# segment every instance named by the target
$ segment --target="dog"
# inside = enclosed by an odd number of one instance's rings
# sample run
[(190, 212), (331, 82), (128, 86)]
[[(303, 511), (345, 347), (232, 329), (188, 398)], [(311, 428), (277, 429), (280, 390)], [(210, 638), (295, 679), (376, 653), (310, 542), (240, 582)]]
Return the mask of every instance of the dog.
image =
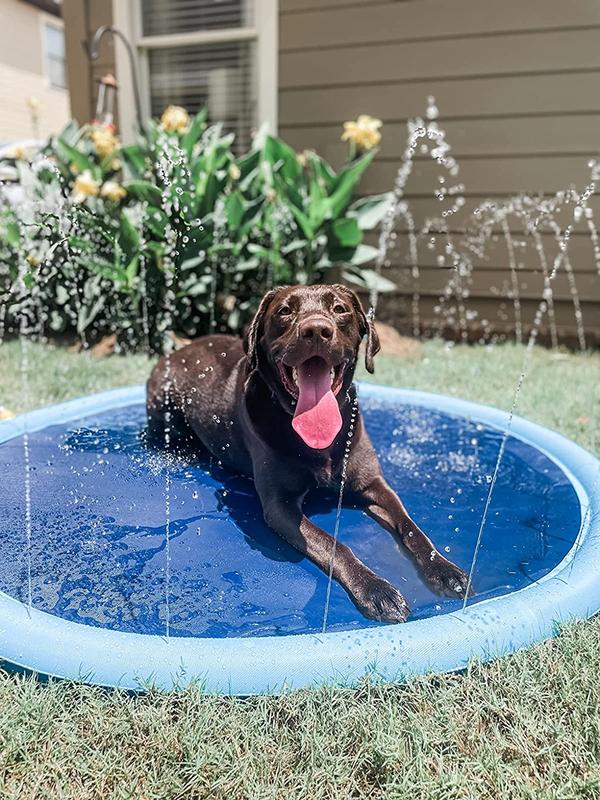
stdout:
[(147, 388), (148, 433), (151, 439), (174, 449), (192, 444), (219, 459), (227, 467), (252, 477), (262, 504), (265, 522), (281, 537), (341, 584), (363, 616), (387, 623), (404, 623), (410, 608), (398, 589), (359, 560), (351, 549), (311, 522), (303, 513), (303, 500), (313, 488), (339, 489), (343, 479), (346, 497), (361, 507), (409, 551), (426, 583), (439, 594), (463, 598), (469, 584), (466, 573), (439, 553), (386, 482), (359, 412), (353, 378), (361, 343), (366, 338), (365, 367), (372, 374), (379, 341), (373, 322), (367, 317), (355, 292), (342, 285), (282, 286), (266, 292), (243, 340), (229, 335), (204, 336), (172, 354), (162, 357), (151, 373)]

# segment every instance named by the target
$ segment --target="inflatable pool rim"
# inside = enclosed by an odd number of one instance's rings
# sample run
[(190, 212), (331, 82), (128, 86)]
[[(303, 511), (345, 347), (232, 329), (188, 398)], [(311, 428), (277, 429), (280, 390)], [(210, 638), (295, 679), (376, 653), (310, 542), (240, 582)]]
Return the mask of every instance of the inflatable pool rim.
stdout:
[[(164, 689), (181, 689), (194, 681), (209, 692), (247, 695), (329, 684), (352, 685), (368, 673), (385, 681), (399, 681), (418, 674), (461, 670), (472, 659), (487, 660), (522, 648), (554, 635), (559, 623), (591, 616), (600, 609), (600, 499), (598, 495), (600, 461), (592, 454), (556, 432), (515, 416), (509, 434), (538, 448), (562, 468), (573, 485), (581, 504), (581, 526), (573, 547), (558, 565), (537, 582), (514, 592), (468, 605), (464, 610), (397, 625), (389, 625), (325, 633), (241, 638), (171, 637), (168, 643), (163, 636), (122, 632), (72, 622), (32, 608), (0, 591), (0, 656), (9, 667), (25, 669), (43, 675), (79, 680), (104, 686), (138, 689), (154, 686)], [(145, 386), (134, 386), (83, 397), (0, 422), (0, 444), (25, 433), (145, 401)], [(410, 404), (468, 418), (504, 431), (509, 416), (506, 411), (441, 395), (364, 383), (359, 384), (359, 396)]]

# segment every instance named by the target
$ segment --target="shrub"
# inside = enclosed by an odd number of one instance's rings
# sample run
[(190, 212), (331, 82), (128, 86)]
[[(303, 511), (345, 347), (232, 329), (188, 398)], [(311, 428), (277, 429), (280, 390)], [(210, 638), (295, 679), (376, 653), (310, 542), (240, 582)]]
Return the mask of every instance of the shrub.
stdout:
[(266, 288), (274, 284), (321, 282), (333, 268), (349, 281), (370, 288), (389, 289), (391, 285), (367, 268), (376, 251), (363, 243), (363, 231), (374, 228), (386, 212), (387, 196), (369, 197), (352, 202), (352, 194), (375, 153), (374, 148), (352, 158), (337, 173), (313, 151), (298, 155), (284, 141), (259, 130), (249, 152), (237, 157), (232, 149), (234, 135), (224, 133), (221, 124), (208, 126), (204, 110), (190, 120), (182, 109), (166, 111), (161, 122), (148, 121), (136, 144), (123, 147), (111, 127), (69, 125), (31, 162), (17, 158), (18, 188), (4, 192), (0, 212), (0, 284), (9, 325), (33, 326), (46, 333), (77, 332), (85, 344), (106, 333), (115, 333), (120, 347), (160, 350), (170, 329), (192, 337), (211, 330), (242, 331)]

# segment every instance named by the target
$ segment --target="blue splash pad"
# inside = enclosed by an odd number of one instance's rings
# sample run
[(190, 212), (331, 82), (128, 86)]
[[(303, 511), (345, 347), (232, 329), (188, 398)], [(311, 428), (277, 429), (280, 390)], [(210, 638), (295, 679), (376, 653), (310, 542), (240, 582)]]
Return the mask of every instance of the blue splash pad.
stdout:
[[(139, 403), (30, 432), (32, 520), (32, 591), (34, 607), (74, 622), (136, 633), (164, 634), (166, 622), (165, 484), (170, 477), (170, 633), (174, 636), (226, 637), (321, 632), (328, 577), (266, 527), (252, 482), (205, 462), (176, 459), (144, 445), (145, 408)], [(363, 415), (388, 481), (440, 550), (468, 571), (502, 435), (498, 430), (450, 413), (369, 397), (360, 402)], [(581, 527), (579, 497), (564, 471), (543, 452), (513, 436), (508, 441), (474, 574), (476, 597), (489, 597), (519, 589), (541, 578), (565, 557)], [(351, 547), (360, 559), (403, 591), (416, 619), (456, 610), (463, 602), (439, 597), (424, 584), (408, 556), (378, 524), (357, 508), (343, 508), (339, 539)], [(27, 601), (23, 442), (20, 435), (0, 447), (0, 474), (10, 476), (0, 499), (0, 590), (21, 601)], [(378, 625), (362, 617), (338, 583), (332, 589), (328, 629), (334, 631)], [(307, 515), (328, 532), (334, 529), (337, 496), (315, 493), (306, 506)]]
[[(375, 662), (384, 677), (463, 666), (469, 657), (509, 651), (550, 634), (557, 620), (590, 613), (599, 607), (597, 507), (589, 501), (597, 482), (598, 460), (566, 439), (516, 417), (493, 497), (474, 576), (475, 596), (463, 612), (461, 601), (437, 597), (424, 585), (410, 560), (386, 532), (358, 508), (343, 508), (339, 537), (367, 564), (400, 588), (413, 610), (409, 624), (391, 627), (364, 619), (338, 585), (333, 583), (327, 635), (320, 634), (328, 578), (266, 527), (251, 481), (204, 462), (177, 459), (145, 446), (143, 388), (138, 387), (85, 398), (0, 424), (0, 469), (5, 478), (0, 505), (0, 657), (44, 673), (74, 677), (84, 674), (98, 684), (134, 686), (149, 676), (162, 686), (182, 685), (204, 675), (209, 689), (247, 694), (292, 682), (296, 687), (335, 677), (352, 680)], [(361, 409), (387, 478), (421, 526), (448, 557), (468, 570), (507, 414), (496, 410), (434, 395), (364, 385), (360, 387)], [(28, 610), (23, 431), (27, 426), (31, 459), (32, 583), (33, 608)], [(333, 531), (337, 496), (317, 493), (305, 504), (308, 515), (326, 530)], [(170, 477), (170, 642), (165, 642), (166, 609), (165, 487)]]

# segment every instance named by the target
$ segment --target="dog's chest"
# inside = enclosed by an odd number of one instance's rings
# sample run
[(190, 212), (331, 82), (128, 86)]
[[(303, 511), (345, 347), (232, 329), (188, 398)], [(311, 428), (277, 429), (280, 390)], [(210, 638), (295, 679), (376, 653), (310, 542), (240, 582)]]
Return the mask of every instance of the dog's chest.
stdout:
[(318, 486), (322, 488), (328, 488), (335, 485), (338, 482), (333, 460), (330, 458), (325, 458), (314, 470), (314, 475)]

